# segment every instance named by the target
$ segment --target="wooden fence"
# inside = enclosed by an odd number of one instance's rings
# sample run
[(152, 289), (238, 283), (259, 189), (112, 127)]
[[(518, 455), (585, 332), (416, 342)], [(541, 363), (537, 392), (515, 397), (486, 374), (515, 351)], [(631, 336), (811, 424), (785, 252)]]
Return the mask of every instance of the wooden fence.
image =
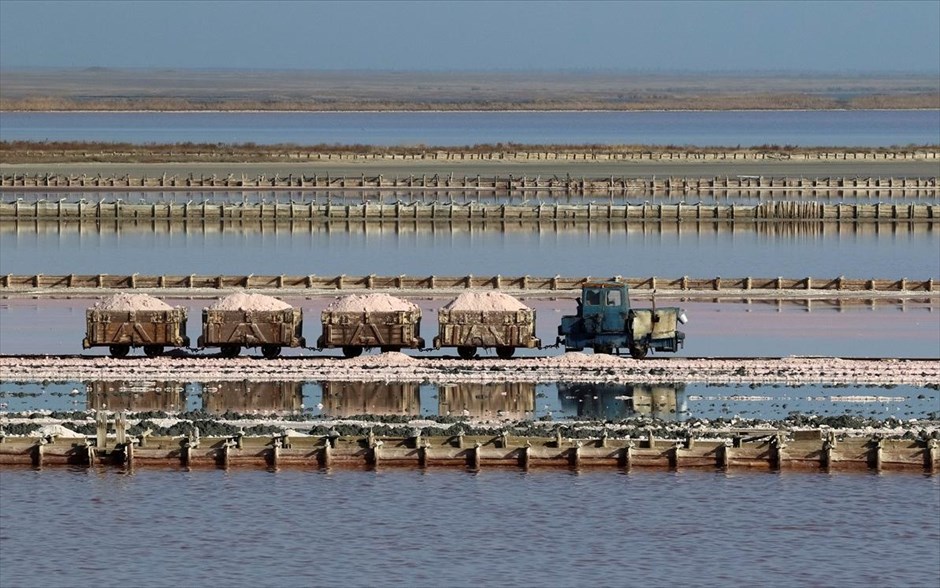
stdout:
[(806, 221), (891, 222), (904, 221), (935, 222), (938, 216), (937, 204), (827, 204), (816, 202), (765, 202), (754, 205), (742, 204), (545, 204), (529, 205), (468, 203), (464, 204), (414, 203), (377, 204), (215, 203), (165, 203), (139, 204), (118, 202), (64, 202), (43, 199), (31, 202), (0, 202), (0, 220), (62, 220), (79, 219), (118, 220), (332, 220), (469, 221), (481, 220), (528, 221), (704, 221), (718, 220), (751, 221), (793, 220)]
[(112, 275), (106, 274), (84, 275), (75, 274), (63, 275), (8, 275), (0, 276), (0, 290), (63, 289), (215, 289), (219, 290), (246, 289), (297, 291), (314, 290), (434, 290), (485, 289), (531, 291), (577, 291), (585, 284), (595, 281), (619, 280), (636, 290), (700, 291), (744, 290), (749, 291), (804, 290), (830, 290), (852, 292), (935, 292), (935, 279), (851, 279), (843, 277), (827, 278), (744, 277), (740, 278), (693, 278), (686, 276), (677, 278), (604, 276), (594, 277), (472, 276), (384, 276), (252, 275)]

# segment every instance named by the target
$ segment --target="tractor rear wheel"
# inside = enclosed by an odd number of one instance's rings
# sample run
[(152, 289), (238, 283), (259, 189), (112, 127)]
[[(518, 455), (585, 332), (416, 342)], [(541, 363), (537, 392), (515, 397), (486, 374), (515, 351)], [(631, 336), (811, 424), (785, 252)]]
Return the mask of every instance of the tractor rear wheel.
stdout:
[(593, 347), (594, 354), (601, 354), (608, 355), (613, 353), (613, 347), (608, 345), (597, 345)]
[(638, 345), (631, 345), (629, 349), (631, 357), (634, 359), (641, 359), (645, 358), (648, 352), (648, 346), (646, 345), (636, 344)]

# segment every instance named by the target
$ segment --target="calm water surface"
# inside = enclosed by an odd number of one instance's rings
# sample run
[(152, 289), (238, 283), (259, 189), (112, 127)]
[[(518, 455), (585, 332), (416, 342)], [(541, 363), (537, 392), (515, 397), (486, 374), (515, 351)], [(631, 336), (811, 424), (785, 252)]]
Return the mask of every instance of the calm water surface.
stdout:
[(724, 112), (574, 112), (290, 113), (164, 113), (142, 112), (112, 113), (0, 113), (0, 140), (66, 141), (77, 140), (146, 143), (202, 142), (257, 143), (412, 145), (454, 146), (504, 142), (536, 144), (626, 144), (751, 146), (769, 144), (808, 146), (885, 146), (915, 144), (935, 144), (940, 142), (940, 110), (916, 111), (746, 111)]
[(940, 570), (940, 477), (915, 474), (866, 474), (667, 472), (530, 472), (485, 470), (477, 474), (459, 471), (142, 471), (131, 475), (107, 469), (3, 470), (0, 474), (0, 584), (7, 588), (37, 586), (82, 588), (105, 585), (156, 586), (292, 586), (336, 584), (346, 586), (619, 586), (641, 583), (649, 585), (870, 586), (934, 586)]
[(612, 276), (775, 277), (928, 278), (940, 275), (940, 233), (932, 224), (902, 225), (742, 225), (605, 224), (579, 225), (455, 224), (423, 225), (391, 223), (273, 224), (243, 227), (217, 224), (173, 225), (147, 223), (136, 225), (58, 225), (6, 224), (0, 227), (0, 274), (187, 274), (326, 275), (461, 275)]

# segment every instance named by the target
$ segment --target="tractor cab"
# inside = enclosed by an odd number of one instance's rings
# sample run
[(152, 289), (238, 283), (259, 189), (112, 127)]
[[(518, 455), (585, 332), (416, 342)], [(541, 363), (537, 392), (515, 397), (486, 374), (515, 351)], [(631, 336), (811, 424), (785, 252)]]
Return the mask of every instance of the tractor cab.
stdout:
[(573, 316), (563, 316), (559, 328), (558, 342), (565, 345), (566, 350), (579, 351), (591, 346), (595, 353), (619, 353), (619, 349), (626, 348), (634, 358), (644, 358), (649, 350), (676, 352), (684, 343), (684, 334), (676, 329), (677, 324), (686, 322), (685, 312), (678, 308), (658, 308), (646, 309), (631, 309), (627, 285), (619, 281), (584, 283), (582, 293), (577, 302), (577, 314)]

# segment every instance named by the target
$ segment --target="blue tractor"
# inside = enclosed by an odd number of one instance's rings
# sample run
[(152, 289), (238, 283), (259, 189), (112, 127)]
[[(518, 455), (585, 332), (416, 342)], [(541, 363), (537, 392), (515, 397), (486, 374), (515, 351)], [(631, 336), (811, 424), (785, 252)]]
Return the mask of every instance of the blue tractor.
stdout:
[(627, 284), (619, 281), (585, 283), (582, 288), (582, 294), (578, 301), (577, 316), (563, 316), (558, 329), (558, 344), (564, 344), (566, 351), (580, 351), (590, 346), (595, 353), (620, 354), (621, 349), (627, 348), (634, 359), (643, 359), (650, 350), (675, 352), (683, 346), (685, 334), (677, 330), (677, 324), (687, 322), (685, 312), (678, 307), (657, 308), (645, 309), (635, 309), (630, 307)]

